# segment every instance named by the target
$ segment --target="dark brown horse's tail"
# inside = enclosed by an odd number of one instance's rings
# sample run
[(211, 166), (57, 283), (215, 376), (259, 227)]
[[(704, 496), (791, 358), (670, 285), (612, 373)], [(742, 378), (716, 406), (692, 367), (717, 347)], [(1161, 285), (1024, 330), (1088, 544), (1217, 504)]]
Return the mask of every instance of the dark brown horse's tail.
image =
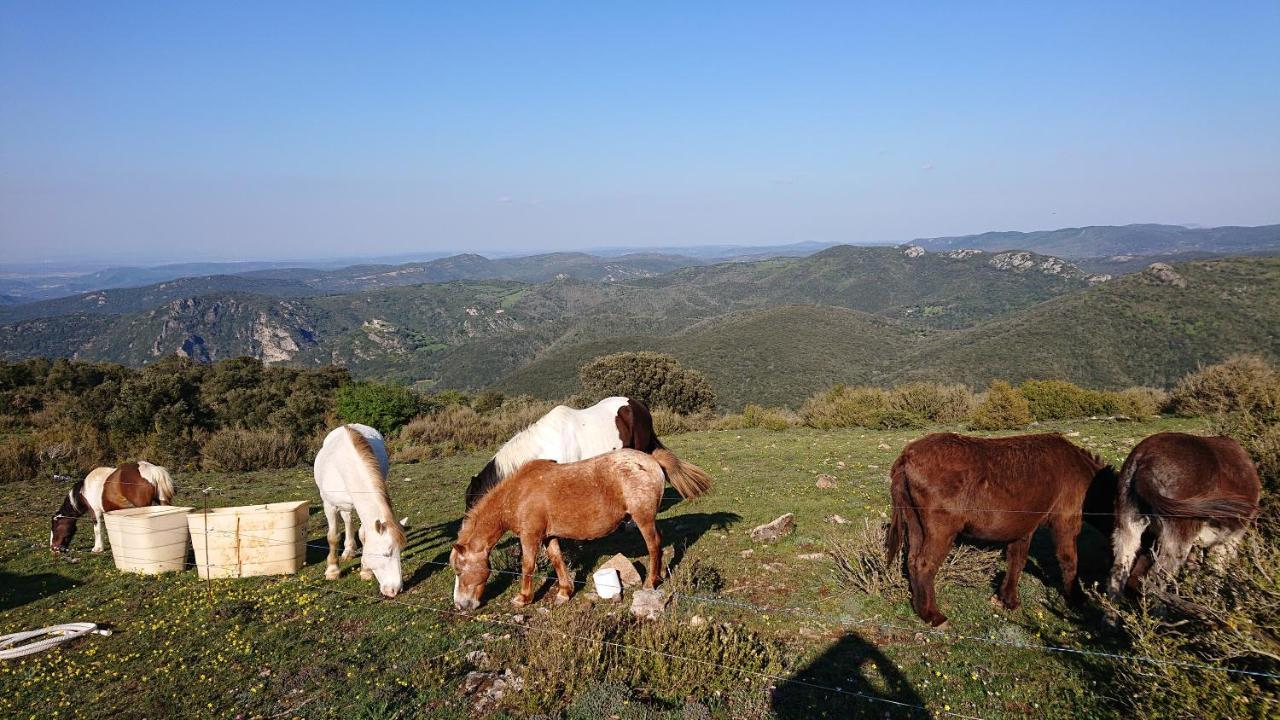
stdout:
[(891, 567), (895, 562), (899, 551), (906, 537), (907, 530), (906, 525), (907, 521), (906, 514), (909, 509), (910, 501), (906, 486), (907, 478), (904, 458), (900, 456), (895, 462), (890, 472), (891, 482), (890, 490), (892, 506), (892, 513), (890, 523), (886, 535), (886, 562)]
[(1139, 485), (1134, 488), (1137, 495), (1158, 515), (1163, 517), (1210, 521), (1215, 524), (1234, 529), (1244, 526), (1257, 511), (1257, 504), (1246, 498), (1232, 495), (1216, 496), (1201, 496), (1182, 499), (1168, 498), (1157, 492), (1142, 492), (1147, 489)]
[(712, 482), (710, 476), (698, 466), (682, 460), (660, 445), (651, 453), (655, 460), (660, 464), (670, 482), (684, 498), (693, 498), (706, 494), (709, 490)]

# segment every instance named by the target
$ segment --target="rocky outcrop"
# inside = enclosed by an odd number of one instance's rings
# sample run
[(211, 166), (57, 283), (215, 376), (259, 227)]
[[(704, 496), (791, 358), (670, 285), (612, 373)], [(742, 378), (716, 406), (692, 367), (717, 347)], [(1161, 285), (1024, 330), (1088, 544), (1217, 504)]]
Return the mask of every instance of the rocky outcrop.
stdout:
[(1148, 284), (1165, 285), (1181, 288), (1185, 288), (1187, 284), (1186, 280), (1171, 266), (1165, 263), (1158, 262), (1150, 265), (1142, 272), (1142, 277)]

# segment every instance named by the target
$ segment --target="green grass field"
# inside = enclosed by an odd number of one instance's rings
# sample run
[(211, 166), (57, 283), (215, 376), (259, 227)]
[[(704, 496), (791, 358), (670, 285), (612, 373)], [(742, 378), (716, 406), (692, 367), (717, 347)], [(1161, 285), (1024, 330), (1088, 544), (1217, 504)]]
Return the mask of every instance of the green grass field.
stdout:
[[(945, 634), (934, 634), (912, 615), (902, 581), (872, 595), (850, 589), (825, 551), (887, 515), (887, 471), (898, 451), (920, 431), (815, 430), (706, 432), (668, 438), (672, 450), (710, 471), (717, 483), (708, 497), (673, 504), (659, 517), (665, 545), (675, 547), (670, 588), (678, 595), (661, 620), (647, 623), (631, 619), (624, 605), (591, 602), (583, 592), (559, 609), (546, 597), (530, 608), (512, 609), (513, 577), (495, 573), (482, 610), (464, 617), (451, 609), (452, 572), (444, 565), (460, 519), (464, 483), (487, 457), (474, 455), (393, 467), (390, 482), (397, 515), (410, 517), (409, 546), (403, 558), (407, 592), (388, 602), (347, 563), (340, 581), (323, 581), (323, 548), (311, 549), (306, 567), (297, 576), (218, 581), (202, 583), (193, 571), (148, 577), (119, 573), (108, 554), (91, 555), (92, 527), (82, 520), (71, 560), (53, 556), (47, 549), (49, 518), (66, 489), (45, 481), (0, 487), (0, 633), (86, 619), (114, 627), (111, 637), (88, 636), (46, 653), (0, 664), (0, 717), (466, 717), (477, 711), (462, 687), (469, 671), (515, 671), (523, 689), (508, 691), (493, 713), (518, 717), (846, 717), (850, 716), (1109, 717), (1121, 709), (1107, 658), (1042, 650), (1043, 644), (1106, 653), (1126, 650), (1102, 631), (1095, 612), (1067, 608), (1044, 578), (1056, 577), (1049, 542), (1038, 539), (1021, 586), (1023, 608), (1009, 613), (988, 603), (998, 570), (939, 586), (939, 602), (952, 621)], [(198, 488), (214, 485), (213, 506), (308, 498), (313, 501), (309, 541), (324, 546), (324, 519), (308, 468), (276, 472), (178, 475), (178, 504), (200, 505)], [(1165, 419), (1147, 422), (1082, 421), (1047, 424), (1118, 464), (1139, 439), (1158, 430), (1202, 428), (1198, 421)], [(572, 557), (580, 578), (615, 551), (640, 559), (644, 545), (634, 528), (576, 548)], [(787, 511), (796, 514), (797, 532), (775, 545), (757, 545), (746, 531)], [(1098, 576), (1102, 537), (1087, 527), (1081, 539), (1083, 574)], [(516, 570), (509, 537), (495, 553), (495, 569)], [(814, 487), (821, 472), (836, 477), (836, 489)], [(835, 513), (853, 522), (841, 525), (826, 521)]]

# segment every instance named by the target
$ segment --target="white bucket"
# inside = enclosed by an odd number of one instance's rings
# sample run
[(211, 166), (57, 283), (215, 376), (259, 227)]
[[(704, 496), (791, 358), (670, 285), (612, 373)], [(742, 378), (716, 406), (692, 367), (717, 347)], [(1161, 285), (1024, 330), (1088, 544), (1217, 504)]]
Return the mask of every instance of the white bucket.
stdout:
[(593, 573), (593, 578), (597, 595), (603, 599), (611, 599), (617, 597), (622, 591), (622, 587), (620, 577), (618, 571), (613, 568), (601, 568)]
[(145, 506), (105, 512), (104, 520), (115, 564), (119, 570), (148, 574), (184, 570), (188, 544), (187, 515), (193, 508), (170, 506)]

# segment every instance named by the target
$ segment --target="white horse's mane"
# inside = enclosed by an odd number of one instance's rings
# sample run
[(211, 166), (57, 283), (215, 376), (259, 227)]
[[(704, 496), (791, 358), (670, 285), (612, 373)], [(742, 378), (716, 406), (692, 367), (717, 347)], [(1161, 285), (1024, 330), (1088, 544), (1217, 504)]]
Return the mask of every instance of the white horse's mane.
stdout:
[(560, 429), (557, 425), (563, 422), (564, 413), (553, 410), (515, 435), (498, 450), (494, 457), (499, 476), (504, 478), (510, 475), (525, 463), (538, 457), (545, 442), (544, 432), (553, 431), (558, 436)]

